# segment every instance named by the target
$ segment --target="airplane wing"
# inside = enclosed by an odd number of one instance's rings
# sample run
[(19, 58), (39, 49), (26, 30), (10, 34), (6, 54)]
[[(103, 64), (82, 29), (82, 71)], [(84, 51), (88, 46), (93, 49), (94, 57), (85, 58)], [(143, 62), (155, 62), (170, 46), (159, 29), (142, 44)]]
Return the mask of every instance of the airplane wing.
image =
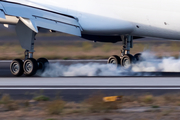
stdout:
[(38, 8), (38, 6), (36, 7), (23, 4), (17, 2), (17, 0), (9, 1), (5, 0), (1, 0), (0, 3), (0, 23), (4, 23), (17, 24), (19, 20), (20, 21), (23, 22), (25, 25), (35, 32), (38, 33), (38, 28), (43, 28), (55, 31), (66, 33), (78, 36), (81, 36), (81, 33), (82, 29), (79, 23), (78, 24), (78, 19), (73, 16), (67, 14), (51, 11), (48, 9), (41, 7)]

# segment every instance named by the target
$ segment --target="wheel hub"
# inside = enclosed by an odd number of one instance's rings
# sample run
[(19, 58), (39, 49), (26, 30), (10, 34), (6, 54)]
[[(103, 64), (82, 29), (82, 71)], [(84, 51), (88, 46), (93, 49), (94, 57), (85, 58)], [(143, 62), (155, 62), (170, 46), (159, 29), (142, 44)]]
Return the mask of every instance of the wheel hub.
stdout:
[(113, 59), (111, 59), (110, 62), (112, 64), (116, 64), (116, 61)]
[(130, 61), (126, 58), (124, 60), (124, 65), (125, 67), (130, 65)]
[(29, 61), (25, 63), (25, 69), (23, 69), (27, 72), (31, 72), (33, 67), (31, 61), (30, 63)]
[(18, 73), (19, 71), (19, 65), (17, 63), (13, 63), (11, 69), (13, 73)]

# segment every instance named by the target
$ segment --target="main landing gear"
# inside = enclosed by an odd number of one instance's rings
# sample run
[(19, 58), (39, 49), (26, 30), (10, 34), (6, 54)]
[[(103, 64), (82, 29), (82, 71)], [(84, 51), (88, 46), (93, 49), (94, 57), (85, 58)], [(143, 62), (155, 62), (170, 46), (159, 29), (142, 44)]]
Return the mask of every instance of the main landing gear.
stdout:
[(42, 72), (44, 72), (45, 69), (49, 63), (47, 59), (45, 58), (40, 58), (36, 60), (33, 58), (34, 48), (34, 42), (36, 34), (36, 32), (35, 32), (27, 26), (20, 20), (16, 26), (16, 32), (20, 43), (22, 48), (26, 50), (25, 53), (25, 59), (23, 60), (19, 59), (15, 59), (11, 62), (10, 66), (10, 70), (13, 75), (15, 76), (19, 76), (23, 75), (23, 74), (27, 76), (31, 76), (35, 75), (37, 71)]
[(15, 59), (11, 62), (10, 66), (10, 70), (13, 75), (18, 77), (19, 76), (23, 75), (23, 74), (27, 76), (31, 76), (35, 75), (38, 70), (39, 70), (39, 72), (43, 73), (45, 69), (48, 65), (49, 63), (47, 59), (45, 58), (40, 58), (37, 60), (33, 59), (35, 58), (29, 58), (29, 57), (24, 60), (24, 61), (20, 59)]
[(133, 46), (133, 37), (129, 35), (124, 35), (126, 36), (121, 36), (121, 38), (123, 42), (123, 48), (122, 48), (120, 56), (114, 55), (109, 58), (107, 63), (109, 64), (113, 64), (117, 66), (118, 68), (118, 66), (122, 66), (125, 67), (125, 68), (130, 66), (131, 64), (141, 60), (141, 53), (138, 53), (134, 55), (134, 56), (130, 54), (130, 48), (134, 47)]

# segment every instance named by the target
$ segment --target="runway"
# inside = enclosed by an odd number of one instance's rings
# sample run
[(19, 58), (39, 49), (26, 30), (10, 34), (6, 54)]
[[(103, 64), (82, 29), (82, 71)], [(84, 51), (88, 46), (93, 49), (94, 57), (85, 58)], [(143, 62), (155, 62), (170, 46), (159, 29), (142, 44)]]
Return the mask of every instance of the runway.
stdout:
[[(31, 99), (39, 94), (43, 94), (52, 98), (56, 97), (58, 93), (64, 100), (69, 101), (74, 101), (78, 102), (82, 101), (87, 98), (91, 95), (98, 92), (108, 96), (115, 95), (132, 95), (145, 94), (147, 93), (155, 95), (172, 94), (180, 92), (180, 72), (152, 72), (147, 74), (147, 72), (141, 73), (142, 76), (136, 76), (140, 73), (134, 73), (129, 76), (101, 76), (88, 77), (84, 76), (78, 77), (79, 76), (73, 77), (52, 77), (54, 78), (48, 77), (42, 77), (36, 76), (28, 78), (23, 76), (18, 78), (12, 76), (9, 70), (9, 66), (11, 61), (0, 61), (0, 98), (4, 94), (8, 94), (14, 99)], [(61, 63), (61, 65), (67, 66), (80, 63), (82, 64), (95, 63), (106, 64), (106, 60), (54, 60), (49, 63)]]
[[(141, 76), (147, 76), (152, 77), (156, 76), (161, 77), (159, 76), (164, 77), (180, 77), (180, 72), (142, 72), (138, 73), (140, 72), (135, 72), (128, 74), (126, 73), (128, 72), (124, 73), (124, 76), (122, 72), (123, 77), (128, 76), (134, 77)], [(106, 64), (107, 62), (107, 60), (50, 60), (50, 64), (55, 63), (59, 63), (64, 66), (69, 66), (75, 64), (73, 65), (82, 64), (97, 63), (102, 64)], [(5, 61), (0, 61), (0, 77), (15, 77), (11, 74), (10, 70), (9, 65), (10, 67), (11, 60), (3, 60)], [(120, 77), (122, 76), (117, 76), (113, 75), (112, 77)], [(40, 77), (37, 75), (33, 76), (36, 77)], [(61, 77), (63, 76), (59, 76), (57, 77)], [(76, 78), (78, 76), (77, 74)], [(104, 74), (103, 76), (105, 76)], [(109, 76), (108, 74), (107, 76)], [(25, 77), (24, 75), (23, 77)]]

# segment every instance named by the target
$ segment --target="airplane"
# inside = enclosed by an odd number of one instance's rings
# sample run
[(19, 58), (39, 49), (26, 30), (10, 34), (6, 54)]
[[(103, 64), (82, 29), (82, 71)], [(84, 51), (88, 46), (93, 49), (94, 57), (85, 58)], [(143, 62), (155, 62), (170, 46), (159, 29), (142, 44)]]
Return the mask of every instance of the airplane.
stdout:
[(34, 48), (34, 42), (36, 34), (37, 34), (43, 30), (46, 30), (52, 32), (60, 32), (82, 37), (82, 38), (96, 42), (110, 42), (115, 43), (121, 41), (123, 42), (123, 47), (121, 50), (121, 56), (115, 55), (111, 56), (108, 60), (108, 63), (114, 64), (118, 66), (126, 66), (140, 59), (141, 53), (138, 53), (134, 55), (130, 55), (130, 50), (133, 46), (133, 40), (139, 37), (152, 37), (170, 39), (176, 40), (180, 40), (180, 15), (179, 0), (112, 0), (44, 0), (0, 0), (0, 23), (6, 25), (16, 25), (16, 31), (20, 45), (25, 51), (25, 56), (24, 60), (18, 59), (13, 60), (10, 66), (11, 73), (15, 76), (22, 76), (20, 75), (32, 76), (36, 74), (37, 70), (39, 70), (43, 72), (49, 61), (45, 58), (40, 58), (36, 60), (33, 58)]

